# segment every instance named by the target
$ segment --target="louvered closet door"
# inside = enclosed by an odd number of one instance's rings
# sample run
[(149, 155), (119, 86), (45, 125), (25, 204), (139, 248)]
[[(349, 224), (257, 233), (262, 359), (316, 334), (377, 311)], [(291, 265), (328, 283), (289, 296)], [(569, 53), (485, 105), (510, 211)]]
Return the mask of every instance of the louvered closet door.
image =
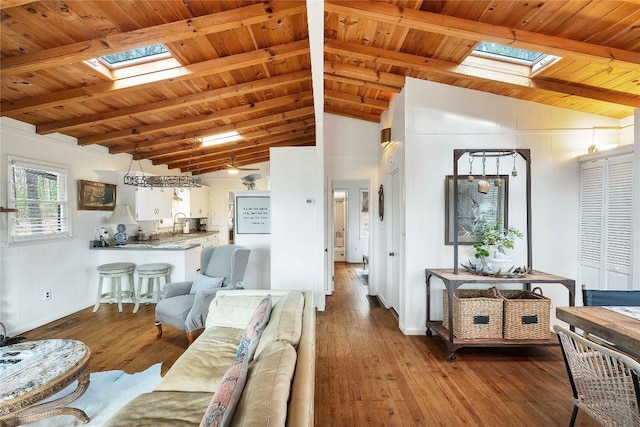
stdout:
[(633, 159), (630, 155), (581, 163), (580, 190), (580, 283), (596, 289), (631, 289), (631, 270), (633, 189), (632, 184)]

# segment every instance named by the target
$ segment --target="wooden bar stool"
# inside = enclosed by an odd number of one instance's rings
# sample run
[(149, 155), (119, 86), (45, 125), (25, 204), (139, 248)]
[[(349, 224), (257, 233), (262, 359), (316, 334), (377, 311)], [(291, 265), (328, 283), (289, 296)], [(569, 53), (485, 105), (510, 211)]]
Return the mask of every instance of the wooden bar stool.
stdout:
[[(133, 313), (137, 313), (140, 302), (149, 303), (157, 303), (162, 297), (163, 290), (159, 279), (164, 277), (165, 283), (170, 283), (171, 264), (165, 263), (153, 263), (149, 264), (144, 264), (137, 267), (138, 277), (138, 282), (136, 303), (134, 308)], [(143, 279), (147, 279), (147, 284), (146, 292), (142, 294), (142, 287)]]
[[(118, 306), (118, 310), (122, 313), (122, 298), (130, 298), (136, 303), (135, 286), (133, 275), (136, 264), (127, 262), (120, 262), (118, 263), (111, 263), (99, 265), (97, 268), (99, 275), (99, 283), (96, 301), (93, 312), (96, 312), (102, 302), (107, 302), (112, 303), (117, 300)], [(128, 277), (129, 287), (130, 290), (122, 290), (121, 281), (121, 277)], [(110, 292), (103, 292), (103, 282), (104, 278), (110, 278)]]

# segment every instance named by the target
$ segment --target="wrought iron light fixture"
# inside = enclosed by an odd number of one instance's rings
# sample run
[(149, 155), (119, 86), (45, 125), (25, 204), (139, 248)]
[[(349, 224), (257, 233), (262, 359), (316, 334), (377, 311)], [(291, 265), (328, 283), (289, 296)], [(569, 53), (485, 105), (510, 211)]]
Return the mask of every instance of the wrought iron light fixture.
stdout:
[[(202, 187), (201, 178), (187, 175), (174, 175), (170, 176), (156, 175), (145, 175), (138, 157), (138, 162), (141, 174), (142, 175), (130, 175), (131, 168), (134, 158), (137, 153), (136, 149), (134, 147), (134, 156), (132, 156), (128, 170), (124, 177), (124, 184), (139, 187), (153, 187), (157, 188), (178, 187), (184, 188), (197, 187)], [(196, 141), (194, 137), (194, 151), (195, 149)], [(190, 157), (189, 166), (190, 170), (191, 159)]]

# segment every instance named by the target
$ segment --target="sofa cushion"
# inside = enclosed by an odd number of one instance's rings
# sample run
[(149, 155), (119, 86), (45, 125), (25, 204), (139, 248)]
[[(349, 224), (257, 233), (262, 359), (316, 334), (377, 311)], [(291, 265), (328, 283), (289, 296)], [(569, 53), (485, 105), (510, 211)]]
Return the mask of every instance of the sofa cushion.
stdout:
[(156, 392), (142, 394), (131, 401), (118, 411), (103, 427), (129, 427), (133, 426), (140, 427), (192, 427), (198, 424), (202, 418), (202, 414), (207, 406), (207, 402), (211, 399), (211, 393), (171, 392)]
[[(235, 328), (244, 330), (246, 327), (252, 314), (260, 302), (267, 294), (263, 292), (261, 293), (254, 293), (243, 291), (219, 291), (209, 307), (209, 312), (205, 324), (205, 328), (218, 326)], [(275, 292), (271, 293), (272, 307), (274, 307), (290, 293), (288, 292)]]
[(283, 301), (280, 301), (274, 305), (269, 323), (266, 327), (258, 344), (256, 351), (256, 356), (263, 351), (264, 347), (270, 342), (278, 340), (288, 341), (292, 346), (297, 347), (300, 340), (302, 328), (302, 316), (304, 305), (304, 295), (300, 292), (290, 292)]
[(261, 336), (265, 328), (269, 321), (271, 310), (272, 312), (271, 298), (269, 295), (263, 299), (256, 308), (246, 327), (241, 340), (236, 357), (244, 356), (249, 363), (253, 358)]
[(190, 290), (190, 294), (195, 294), (199, 291), (211, 292), (218, 288), (222, 286), (225, 277), (214, 277), (206, 276), (198, 272), (195, 277)]
[[(242, 336), (243, 331), (235, 328), (211, 328), (205, 330), (173, 365), (154, 390), (172, 391), (214, 392), (226, 370), (234, 359)], [(206, 403), (202, 410), (206, 407)]]
[(209, 404), (200, 424), (200, 427), (226, 427), (230, 425), (230, 422), (243, 390), (246, 381), (248, 365), (248, 360), (245, 353), (238, 352), (238, 356), (229, 367), (222, 378)]
[(236, 408), (232, 421), (232, 426), (284, 426), (287, 418), (287, 404), (289, 397), (291, 384), (296, 364), (296, 351), (287, 341), (272, 341), (264, 349), (250, 364), (246, 383), (241, 397)]

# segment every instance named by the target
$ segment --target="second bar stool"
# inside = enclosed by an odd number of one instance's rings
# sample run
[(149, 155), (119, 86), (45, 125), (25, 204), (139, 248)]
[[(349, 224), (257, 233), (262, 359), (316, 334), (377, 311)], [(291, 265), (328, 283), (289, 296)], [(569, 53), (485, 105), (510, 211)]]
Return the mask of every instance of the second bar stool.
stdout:
[[(138, 277), (138, 282), (136, 303), (133, 312), (134, 314), (138, 311), (140, 302), (148, 303), (152, 302), (157, 303), (162, 297), (163, 290), (160, 282), (160, 278), (164, 278), (165, 284), (170, 282), (171, 264), (165, 263), (152, 263), (148, 264), (144, 264), (137, 267)], [(147, 285), (146, 292), (142, 293), (143, 278), (147, 280), (146, 287)]]
[[(96, 301), (93, 312), (96, 312), (103, 301), (112, 303), (117, 300), (118, 306), (118, 310), (122, 313), (122, 298), (130, 298), (136, 303), (135, 287), (133, 274), (136, 264), (127, 262), (101, 264), (97, 268), (99, 275), (99, 282)], [(130, 290), (122, 291), (121, 280), (122, 277), (128, 277), (129, 287)], [(103, 292), (103, 282), (104, 278), (110, 278), (110, 292)]]

